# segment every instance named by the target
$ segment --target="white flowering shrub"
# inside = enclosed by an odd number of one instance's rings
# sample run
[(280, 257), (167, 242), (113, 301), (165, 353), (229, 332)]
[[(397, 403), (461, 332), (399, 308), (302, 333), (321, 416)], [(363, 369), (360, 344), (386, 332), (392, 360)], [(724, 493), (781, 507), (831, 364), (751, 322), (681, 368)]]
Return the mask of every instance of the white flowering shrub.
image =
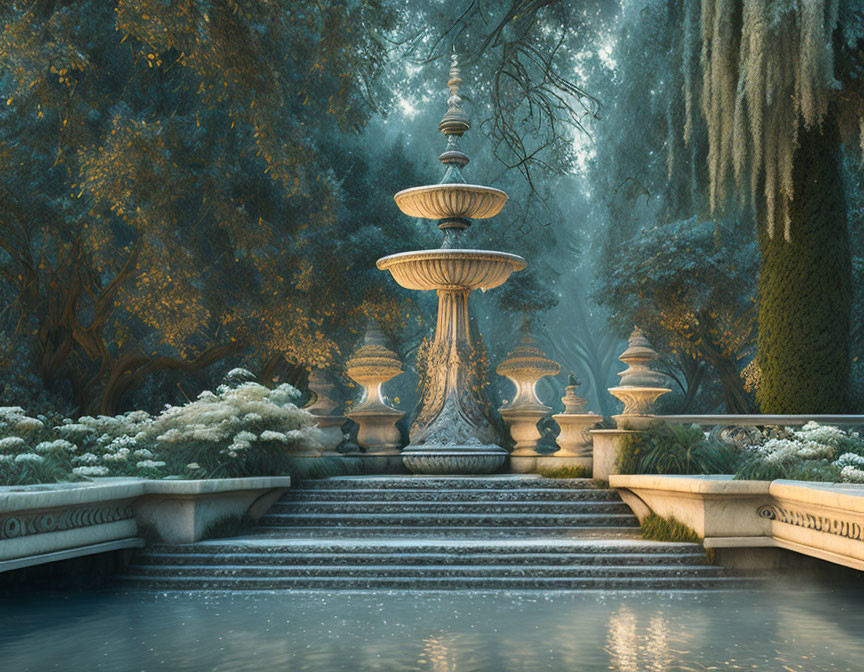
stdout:
[(742, 462), (737, 474), (738, 478), (762, 480), (786, 479), (801, 480), (859, 482), (864, 481), (864, 442), (856, 432), (816, 423), (811, 421), (799, 428), (779, 428), (764, 432), (745, 448)]
[[(169, 407), (149, 424), (144, 433), (171, 472), (178, 473), (202, 470), (213, 477), (228, 477), (284, 473), (290, 455), (320, 453), (314, 416), (296, 406), (300, 392), (286, 383), (271, 390), (248, 379), (248, 372), (235, 368), (226, 378), (226, 384), (219, 386), (215, 392), (203, 392), (195, 401), (179, 407)], [(187, 468), (192, 463), (196, 469)]]
[(131, 476), (147, 478), (217, 478), (285, 474), (292, 470), (291, 456), (318, 455), (320, 451), (314, 417), (296, 406), (300, 393), (287, 383), (271, 390), (250, 380), (252, 374), (242, 369), (233, 369), (215, 392), (204, 392), (194, 401), (181, 406), (169, 406), (157, 417), (140, 410), (116, 416), (84, 416), (76, 420), (27, 416), (21, 407), (0, 407), (0, 485), (48, 482), (111, 476)]
[(71, 461), (72, 453), (65, 443), (55, 445), (53, 441), (57, 439), (53, 429), (53, 421), (44, 415), (33, 417), (27, 415), (22, 407), (16, 406), (0, 407), (0, 484), (21, 484), (47, 482), (52, 482), (71, 472)]

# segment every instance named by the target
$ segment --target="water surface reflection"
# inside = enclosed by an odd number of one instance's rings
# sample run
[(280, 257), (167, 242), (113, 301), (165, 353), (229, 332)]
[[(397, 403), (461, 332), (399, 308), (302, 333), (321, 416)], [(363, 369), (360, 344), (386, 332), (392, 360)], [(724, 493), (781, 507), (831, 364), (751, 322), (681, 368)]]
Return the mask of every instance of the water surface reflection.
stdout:
[(304, 671), (368, 670), (386, 672), (503, 672), (566, 671), (663, 672), (745, 669), (794, 672), (861, 671), (864, 647), (859, 634), (864, 633), (864, 594), (799, 589), (690, 594), (602, 593), (569, 594), (277, 593), (208, 596), (118, 594), (44, 595), (34, 599), (0, 601), (0, 670), (44, 672), (48, 670), (187, 671), (299, 670)]

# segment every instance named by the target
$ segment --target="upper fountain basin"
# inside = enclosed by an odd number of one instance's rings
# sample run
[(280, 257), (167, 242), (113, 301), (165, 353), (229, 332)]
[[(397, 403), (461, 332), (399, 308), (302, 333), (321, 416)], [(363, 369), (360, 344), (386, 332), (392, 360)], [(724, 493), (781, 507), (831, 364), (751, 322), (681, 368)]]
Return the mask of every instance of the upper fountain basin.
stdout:
[(393, 198), (402, 212), (410, 216), (428, 219), (439, 219), (462, 218), (480, 219), (493, 217), (499, 213), (508, 197), (505, 192), (491, 187), (476, 185), (453, 183), (415, 187), (398, 192)]
[(401, 286), (413, 290), (452, 289), (489, 289), (500, 286), (506, 281), (512, 272), (526, 268), (526, 262), (522, 257), (512, 254), (496, 251), (461, 249), (434, 249), (399, 253), (380, 258), (377, 262), (377, 267), (381, 270), (389, 270), (396, 281)]

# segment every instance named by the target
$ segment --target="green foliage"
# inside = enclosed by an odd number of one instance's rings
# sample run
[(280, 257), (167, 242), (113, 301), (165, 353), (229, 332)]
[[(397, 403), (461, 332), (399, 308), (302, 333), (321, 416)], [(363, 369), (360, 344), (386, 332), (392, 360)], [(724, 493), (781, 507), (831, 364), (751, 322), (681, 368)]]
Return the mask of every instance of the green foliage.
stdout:
[(702, 544), (702, 538), (691, 528), (671, 516), (664, 518), (652, 512), (647, 515), (640, 525), (640, 530), (644, 539), (655, 541), (668, 542), (695, 543)]
[(553, 468), (541, 469), (538, 473), (545, 478), (558, 479), (576, 479), (591, 478), (592, 473), (588, 467), (581, 465), (571, 465), (567, 466), (562, 466)]
[(686, 425), (664, 424), (650, 430), (626, 436), (619, 451), (618, 462), (619, 472), (625, 474), (709, 474), (734, 473), (739, 457), (739, 452), (735, 447), (720, 441), (711, 436), (706, 436), (703, 430), (697, 425)]
[(826, 482), (838, 482), (842, 481), (840, 468), (823, 460), (791, 460), (780, 462), (767, 461), (758, 456), (754, 455), (743, 461), (736, 473), (736, 479), (743, 480), (762, 480), (769, 481), (778, 479)]
[(701, 366), (688, 366), (692, 360), (706, 363), (719, 382), (726, 412), (745, 413), (751, 411), (752, 401), (746, 392), (740, 373), (745, 363), (751, 359), (757, 315), (753, 302), (758, 254), (755, 241), (741, 241), (740, 233), (714, 221), (692, 218), (648, 227), (610, 249), (611, 259), (601, 272), (593, 296), (610, 310), (610, 326), (624, 335), (637, 323), (674, 365), (690, 403), (707, 375)]
[(360, 475), (362, 471), (362, 464), (360, 460), (351, 458), (332, 456), (324, 456), (311, 458), (289, 458), (289, 471), (293, 479), (299, 480), (310, 479), (320, 479), (348, 475)]
[(840, 162), (839, 137), (835, 125), (827, 123), (823, 127), (801, 131), (794, 165), (795, 199), (789, 204), (791, 240), (787, 241), (778, 233), (772, 238), (761, 232), (762, 264), (759, 280), (759, 316), (758, 359), (761, 375), (757, 396), (762, 413), (771, 414), (847, 413), (849, 398), (849, 360), (850, 316), (852, 295), (850, 251)]
[[(345, 179), (366, 156), (345, 146), (390, 99), (381, 77), (388, 54), (384, 36), (395, 27), (396, 9), (392, 2), (313, 3), (293, 8), (264, 0), (237, 2), (164, 2), (160, 0), (74, 0), (62, 3), (9, 1), (0, 10), (4, 30), (0, 39), (0, 152), (7, 168), (0, 178), (0, 282), (4, 327), (27, 344), (32, 371), (80, 413), (116, 414), (144, 385), (161, 384), (169, 401), (206, 387), (196, 376), (226, 358), (247, 355), (269, 380), (283, 376), (296, 383), (297, 368), (329, 363), (355, 338), (352, 329), (365, 313), (376, 314), (396, 328), (409, 311), (406, 295), (392, 283), (367, 284), (368, 274), (352, 272), (384, 252), (392, 237), (411, 239), (411, 227), (400, 219), (385, 232), (372, 222), (364, 247), (346, 243), (357, 226)], [(389, 156), (387, 143), (376, 148), (375, 161), (395, 163), (403, 172), (389, 184), (396, 190), (412, 175), (409, 159)], [(380, 196), (368, 186), (361, 194), (366, 203)], [(338, 260), (331, 252), (334, 239), (343, 242)], [(314, 267), (326, 274), (327, 283), (313, 279)], [(180, 374), (187, 389), (176, 388)]]

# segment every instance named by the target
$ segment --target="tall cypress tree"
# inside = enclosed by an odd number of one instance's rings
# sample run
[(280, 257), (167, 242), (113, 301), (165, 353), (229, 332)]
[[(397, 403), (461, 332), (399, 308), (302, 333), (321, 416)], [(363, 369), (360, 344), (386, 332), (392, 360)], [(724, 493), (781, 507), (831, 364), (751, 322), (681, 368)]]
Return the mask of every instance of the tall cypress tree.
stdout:
[(780, 235), (768, 236), (766, 226), (759, 227), (762, 263), (759, 281), (759, 315), (758, 358), (763, 377), (757, 395), (763, 413), (789, 414), (806, 413), (838, 413), (847, 410), (849, 370), (849, 318), (852, 299), (851, 266), (846, 205), (840, 171), (840, 136), (833, 118), (829, 116), (822, 125), (801, 130), (794, 161), (794, 198), (790, 204), (790, 241)]

